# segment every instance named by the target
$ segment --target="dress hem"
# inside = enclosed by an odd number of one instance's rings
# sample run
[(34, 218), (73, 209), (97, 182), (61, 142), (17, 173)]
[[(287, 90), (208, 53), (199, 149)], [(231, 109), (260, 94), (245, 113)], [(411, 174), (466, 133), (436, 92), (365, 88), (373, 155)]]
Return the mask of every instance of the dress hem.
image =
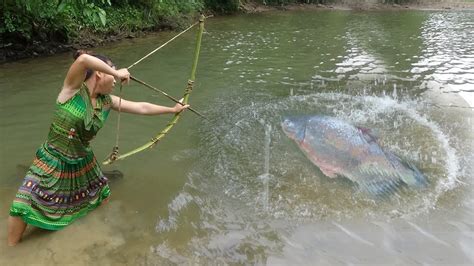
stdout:
[(99, 197), (98, 197), (97, 201), (82, 209), (78, 212), (74, 214), (69, 217), (62, 217), (55, 221), (51, 221), (46, 218), (36, 211), (29, 205), (25, 203), (17, 202), (13, 202), (13, 203), (10, 209), (10, 216), (19, 217), (27, 224), (44, 229), (49, 230), (55, 231), (60, 230), (74, 222), (76, 220), (86, 215), (90, 212), (94, 210), (101, 205), (103, 201), (110, 197), (110, 188), (107, 186), (102, 189)]

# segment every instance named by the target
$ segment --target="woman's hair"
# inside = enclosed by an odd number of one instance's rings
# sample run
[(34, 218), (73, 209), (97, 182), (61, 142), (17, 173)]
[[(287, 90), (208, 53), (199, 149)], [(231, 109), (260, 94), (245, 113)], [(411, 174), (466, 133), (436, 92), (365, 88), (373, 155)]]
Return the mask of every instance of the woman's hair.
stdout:
[[(78, 50), (74, 53), (73, 57), (75, 61), (79, 56), (83, 54), (87, 54), (95, 57), (101, 60), (107, 64), (112, 67), (116, 67), (115, 66), (111, 60), (107, 57), (103, 55), (97, 54), (91, 51), (82, 50)], [(87, 80), (90, 78), (94, 71), (91, 69), (87, 69), (85, 80)]]

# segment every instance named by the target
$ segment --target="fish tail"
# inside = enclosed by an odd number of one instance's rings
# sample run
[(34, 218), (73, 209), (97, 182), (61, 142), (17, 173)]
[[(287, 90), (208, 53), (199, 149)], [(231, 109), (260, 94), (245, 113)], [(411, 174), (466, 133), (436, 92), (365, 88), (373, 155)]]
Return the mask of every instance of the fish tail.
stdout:
[(386, 155), (391, 163), (397, 172), (397, 174), (401, 181), (410, 187), (415, 188), (426, 188), (428, 182), (426, 178), (418, 169), (414, 164), (408, 161), (403, 160), (397, 156), (390, 152), (385, 152)]
[(415, 165), (410, 162), (402, 161), (403, 166), (405, 166), (409, 171), (408, 173), (404, 173), (401, 177), (401, 180), (409, 186), (411, 187), (420, 188), (425, 188), (428, 184), (428, 182), (426, 178), (418, 169)]

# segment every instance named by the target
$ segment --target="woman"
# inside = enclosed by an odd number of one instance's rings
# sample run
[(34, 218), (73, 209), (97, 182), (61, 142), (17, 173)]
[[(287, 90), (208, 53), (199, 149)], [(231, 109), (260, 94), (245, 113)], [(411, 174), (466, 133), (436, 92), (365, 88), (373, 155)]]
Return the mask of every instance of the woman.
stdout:
[[(103, 174), (90, 147), (89, 142), (103, 125), (111, 109), (119, 110), (119, 97), (110, 94), (117, 80), (125, 83), (129, 82), (130, 75), (127, 69), (116, 70), (111, 60), (104, 56), (79, 51), (74, 56), (75, 60), (69, 69), (57, 99), (56, 110), (47, 140), (37, 151), (35, 159), (18, 191), (10, 209), (10, 216), (8, 222), (8, 246), (14, 246), (19, 242), (28, 224), (50, 230), (58, 230), (63, 228), (107, 201), (110, 193), (106, 178)], [(166, 107), (144, 102), (134, 102), (121, 99), (120, 111), (136, 114), (153, 115), (172, 113), (178, 113), (190, 106), (177, 104), (173, 107)]]

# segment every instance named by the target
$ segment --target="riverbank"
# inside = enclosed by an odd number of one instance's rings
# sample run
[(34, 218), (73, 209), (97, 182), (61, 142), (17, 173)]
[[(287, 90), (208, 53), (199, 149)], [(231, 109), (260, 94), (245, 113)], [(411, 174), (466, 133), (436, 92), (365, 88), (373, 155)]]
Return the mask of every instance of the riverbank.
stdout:
[[(115, 26), (110, 26), (105, 30), (96, 30), (86, 27), (78, 29), (74, 36), (65, 36), (55, 33), (51, 36), (27, 40), (20, 38), (6, 38), (2, 35), (0, 50), (0, 63), (4, 63), (29, 58), (52, 55), (65, 52), (70, 52), (79, 49), (88, 49), (129, 38), (134, 38), (144, 36), (152, 32), (157, 32), (165, 30), (179, 30), (192, 22), (197, 16), (197, 12), (193, 12), (186, 14), (176, 14), (172, 17), (152, 23), (147, 22), (142, 18), (131, 19), (127, 18), (126, 24)], [(223, 12), (228, 14), (237, 12), (250, 13), (256, 13), (283, 10), (291, 11), (304, 10), (322, 10), (326, 9), (375, 11), (380, 10), (449, 10), (474, 9), (474, 1), (462, 1), (458, 2), (445, 0), (436, 2), (420, 0), (415, 3), (402, 5), (392, 4), (382, 4), (375, 0), (356, 1), (342, 0), (325, 5), (321, 4), (291, 4), (278, 6), (272, 5), (265, 5), (255, 1), (241, 1), (239, 6), (233, 11), (225, 11), (216, 9), (208, 12), (213, 13)], [(126, 11), (113, 12), (122, 16), (129, 13), (119, 14)], [(112, 23), (118, 18), (111, 18)], [(132, 10), (134, 13), (138, 10)]]
[(35, 41), (32, 43), (16, 43), (10, 42), (3, 45), (0, 52), (0, 63), (4, 63), (24, 59), (53, 55), (58, 53), (71, 52), (80, 49), (87, 49), (97, 47), (126, 39), (130, 39), (145, 36), (153, 32), (157, 32), (167, 30), (174, 30), (179, 27), (175, 27), (163, 26), (159, 28), (147, 29), (143, 29), (139, 31), (130, 31), (114, 32), (105, 34), (86, 30), (79, 32), (79, 37), (75, 38), (71, 43), (67, 43), (51, 40), (44, 42)]
[(154, 32), (178, 30), (196, 20), (197, 16), (192, 15), (182, 16), (173, 20), (168, 20), (162, 24), (136, 29), (116, 29), (108, 31), (96, 31), (89, 29), (84, 29), (79, 31), (76, 36), (69, 41), (59, 40), (52, 38), (45, 41), (20, 42), (14, 41), (4, 42), (0, 48), (0, 64), (25, 59), (52, 55), (67, 52), (72, 52), (79, 49), (89, 49), (97, 47), (126, 39), (131, 39), (139, 37), (143, 37)]

